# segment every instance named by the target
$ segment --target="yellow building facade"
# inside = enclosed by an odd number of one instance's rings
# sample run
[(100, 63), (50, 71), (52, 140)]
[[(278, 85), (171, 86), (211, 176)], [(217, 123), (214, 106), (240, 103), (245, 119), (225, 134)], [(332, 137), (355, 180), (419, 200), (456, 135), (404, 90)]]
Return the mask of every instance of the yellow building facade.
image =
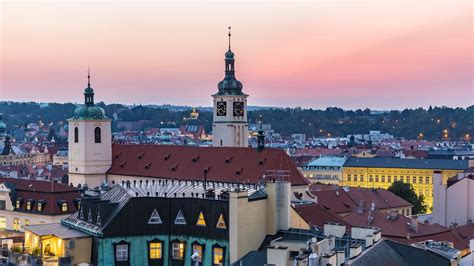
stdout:
[(389, 158), (390, 159), (380, 158), (350, 158), (343, 167), (342, 181), (339, 185), (345, 186), (388, 189), (393, 182), (400, 181), (412, 184), (417, 195), (423, 195), (425, 199), (425, 203), (428, 207), (428, 212), (430, 212), (433, 205), (433, 176), (435, 171), (441, 173), (444, 185), (447, 179), (468, 168), (468, 161), (440, 160), (397, 159)]

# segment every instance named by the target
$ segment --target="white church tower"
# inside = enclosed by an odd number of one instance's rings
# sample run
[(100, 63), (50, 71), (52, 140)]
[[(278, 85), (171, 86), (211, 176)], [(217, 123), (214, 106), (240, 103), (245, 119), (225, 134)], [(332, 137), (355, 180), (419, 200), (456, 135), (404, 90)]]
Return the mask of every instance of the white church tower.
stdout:
[(229, 46), (228, 50), (225, 54), (225, 77), (218, 85), (218, 92), (212, 96), (213, 98), (213, 147), (248, 147), (248, 132), (247, 109), (247, 99), (248, 95), (242, 92), (242, 83), (236, 79), (235, 74), (234, 61), (234, 54), (231, 50), (231, 39), (230, 26), (229, 29)]
[(94, 105), (94, 92), (90, 85), (90, 74), (88, 74), (88, 85), (84, 92), (85, 101), (84, 105), (75, 109), (73, 118), (68, 119), (69, 131), (68, 140), (69, 150), (68, 155), (69, 159), (69, 182), (75, 186), (88, 184), (89, 189), (100, 185), (106, 178), (105, 172), (111, 167), (112, 151), (111, 119), (107, 118), (104, 111), (101, 107)]

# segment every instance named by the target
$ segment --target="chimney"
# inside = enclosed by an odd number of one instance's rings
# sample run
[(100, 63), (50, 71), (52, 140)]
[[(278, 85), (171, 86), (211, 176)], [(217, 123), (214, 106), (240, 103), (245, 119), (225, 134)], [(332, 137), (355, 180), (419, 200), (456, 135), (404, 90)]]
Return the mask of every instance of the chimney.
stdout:
[(272, 265), (287, 265), (288, 262), (290, 258), (289, 257), (289, 252), (287, 247), (279, 246), (270, 246), (268, 247), (267, 248), (267, 264)]

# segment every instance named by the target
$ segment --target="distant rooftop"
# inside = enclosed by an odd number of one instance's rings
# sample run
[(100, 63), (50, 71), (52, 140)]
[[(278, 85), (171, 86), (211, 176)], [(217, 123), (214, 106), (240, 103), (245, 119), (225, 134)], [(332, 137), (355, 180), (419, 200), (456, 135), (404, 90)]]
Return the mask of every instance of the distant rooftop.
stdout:
[(320, 167), (318, 166), (335, 167), (342, 167), (346, 161), (347, 159), (346, 157), (328, 156), (322, 156), (318, 158), (309, 162), (307, 166)]
[(405, 159), (383, 158), (360, 158), (350, 157), (346, 162), (343, 167), (362, 167), (385, 168), (397, 168), (420, 169), (435, 169), (458, 170), (464, 170), (469, 168), (469, 162), (466, 160), (455, 160), (433, 159)]

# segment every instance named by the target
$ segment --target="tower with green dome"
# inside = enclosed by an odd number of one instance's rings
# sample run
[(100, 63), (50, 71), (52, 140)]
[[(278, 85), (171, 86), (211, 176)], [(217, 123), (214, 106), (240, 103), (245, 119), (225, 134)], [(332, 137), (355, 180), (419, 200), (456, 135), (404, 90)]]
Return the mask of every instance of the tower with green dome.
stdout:
[(228, 35), (229, 39), (229, 46), (227, 51), (225, 54), (225, 75), (223, 80), (218, 83), (218, 90), (213, 96), (213, 146), (238, 147), (248, 147), (248, 132), (247, 109), (247, 99), (248, 95), (242, 92), (243, 86), (241, 82), (235, 77), (235, 62), (234, 53), (231, 49), (231, 37), (230, 26)]
[(68, 139), (69, 153), (69, 182), (76, 186), (80, 184), (90, 187), (100, 186), (105, 179), (105, 172), (110, 169), (112, 156), (111, 154), (112, 144), (111, 121), (106, 115), (104, 109), (94, 104), (94, 91), (90, 84), (90, 72), (88, 72), (88, 81), (87, 86), (84, 90), (84, 104), (75, 109), (72, 118), (68, 119), (69, 127)]

